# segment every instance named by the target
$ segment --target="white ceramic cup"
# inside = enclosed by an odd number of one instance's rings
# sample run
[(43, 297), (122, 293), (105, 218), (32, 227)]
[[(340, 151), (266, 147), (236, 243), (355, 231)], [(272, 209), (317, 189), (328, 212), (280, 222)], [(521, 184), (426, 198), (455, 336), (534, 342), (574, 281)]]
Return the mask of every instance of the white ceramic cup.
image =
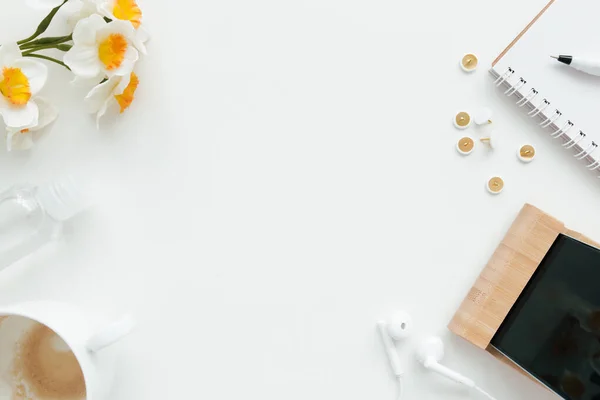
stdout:
[[(85, 400), (106, 400), (109, 396), (114, 377), (115, 352), (102, 352), (104, 348), (111, 345), (131, 332), (135, 325), (133, 320), (129, 315), (110, 324), (103, 323), (97, 318), (70, 305), (61, 303), (44, 301), (25, 303), (9, 306), (0, 306), (0, 317), (24, 317), (14, 319), (25, 320), (31, 320), (31, 326), (36, 322), (46, 326), (56, 333), (66, 344), (74, 354), (81, 368), (85, 382), (86, 392)], [(11, 318), (7, 318), (4, 322), (0, 323), (0, 369), (6, 369), (14, 357), (15, 342), (17, 338), (10, 338), (11, 334), (3, 334), (2, 329), (9, 330)], [(0, 388), (0, 399), (12, 398), (12, 386), (3, 384)]]

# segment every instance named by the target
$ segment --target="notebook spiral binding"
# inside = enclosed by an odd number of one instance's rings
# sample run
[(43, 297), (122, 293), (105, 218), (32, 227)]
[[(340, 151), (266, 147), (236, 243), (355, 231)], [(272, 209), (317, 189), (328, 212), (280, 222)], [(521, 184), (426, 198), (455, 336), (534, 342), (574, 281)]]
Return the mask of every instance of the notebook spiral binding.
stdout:
[(503, 73), (499, 73), (491, 68), (490, 73), (496, 78), (494, 82), (497, 87), (507, 88), (503, 93), (509, 97), (513, 96), (517, 99), (516, 104), (519, 108), (529, 108), (527, 115), (532, 118), (536, 118), (540, 120), (539, 125), (543, 128), (551, 128), (550, 137), (563, 140), (562, 146), (567, 150), (574, 152), (573, 157), (579, 160), (584, 160), (589, 164), (585, 167), (592, 171), (597, 170), (600, 166), (600, 158), (596, 159), (592, 156), (598, 148), (598, 144), (593, 141), (586, 140), (587, 135), (581, 129), (578, 134), (572, 135), (568, 134), (577, 132), (576, 124), (570, 120), (565, 118), (560, 110), (552, 107), (551, 102), (545, 98), (540, 98), (539, 91), (532, 87), (527, 86), (527, 80), (519, 76), (512, 67), (508, 67)]

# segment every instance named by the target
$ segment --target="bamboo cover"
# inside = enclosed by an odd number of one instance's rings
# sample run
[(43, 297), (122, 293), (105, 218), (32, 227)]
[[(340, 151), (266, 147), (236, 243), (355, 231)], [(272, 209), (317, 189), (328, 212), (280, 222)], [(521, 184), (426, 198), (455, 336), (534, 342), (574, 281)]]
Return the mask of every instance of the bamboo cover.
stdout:
[(530, 204), (525, 204), (510, 228), (448, 325), (449, 330), (482, 349), (487, 349), (492, 339), (542, 260), (560, 233), (565, 234), (590, 245), (598, 247), (597, 243), (577, 232), (567, 229), (563, 223)]

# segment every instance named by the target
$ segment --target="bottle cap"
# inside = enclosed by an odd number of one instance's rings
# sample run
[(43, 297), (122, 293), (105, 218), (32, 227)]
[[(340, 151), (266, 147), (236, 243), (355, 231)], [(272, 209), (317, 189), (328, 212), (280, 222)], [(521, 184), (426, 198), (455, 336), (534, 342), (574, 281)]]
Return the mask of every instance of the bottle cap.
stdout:
[(86, 185), (80, 182), (72, 176), (71, 176), (49, 183), (40, 185), (37, 190), (37, 198), (41, 205), (51, 218), (61, 221), (65, 221), (73, 217), (90, 206), (91, 200), (86, 192)]

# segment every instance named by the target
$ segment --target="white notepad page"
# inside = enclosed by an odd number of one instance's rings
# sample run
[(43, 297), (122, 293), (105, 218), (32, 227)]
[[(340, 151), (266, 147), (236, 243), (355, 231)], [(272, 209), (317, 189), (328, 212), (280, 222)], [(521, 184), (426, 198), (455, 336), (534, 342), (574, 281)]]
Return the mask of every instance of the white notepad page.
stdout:
[[(539, 18), (497, 62), (490, 72), (495, 76), (502, 76), (510, 66), (514, 71), (513, 75), (501, 86), (506, 90), (521, 84), (522, 77), (527, 83), (511, 96), (516, 102), (524, 97), (533, 95), (530, 89), (534, 88), (539, 92), (531, 102), (520, 108), (527, 113), (544, 105), (543, 100), (547, 99), (551, 104), (535, 118), (540, 123), (548, 118), (558, 117), (556, 109), (563, 114), (548, 128), (549, 140), (556, 140), (557, 144), (568, 147), (576, 141), (576, 145), (571, 148), (573, 155), (583, 155), (586, 166), (599, 172), (594, 166), (600, 166), (600, 148), (593, 149), (593, 141), (600, 146), (600, 77), (591, 76), (575, 70), (551, 58), (550, 55), (570, 55), (600, 60), (600, 0), (555, 0)], [(575, 124), (565, 133), (554, 139), (549, 135), (564, 127), (569, 120)], [(580, 131), (585, 132), (585, 139), (580, 135)], [(589, 156), (587, 151), (593, 151)]]

